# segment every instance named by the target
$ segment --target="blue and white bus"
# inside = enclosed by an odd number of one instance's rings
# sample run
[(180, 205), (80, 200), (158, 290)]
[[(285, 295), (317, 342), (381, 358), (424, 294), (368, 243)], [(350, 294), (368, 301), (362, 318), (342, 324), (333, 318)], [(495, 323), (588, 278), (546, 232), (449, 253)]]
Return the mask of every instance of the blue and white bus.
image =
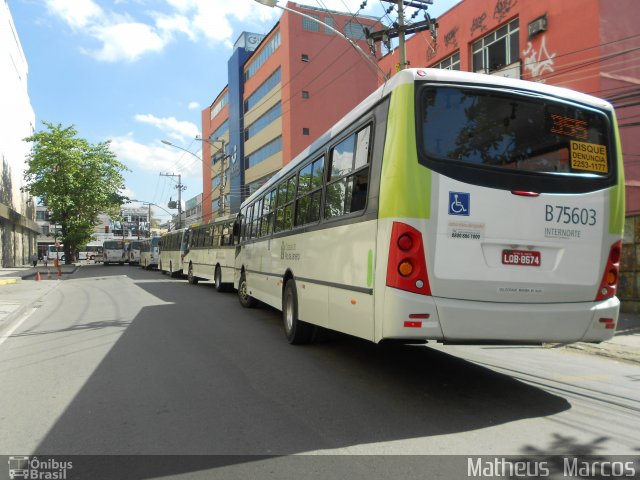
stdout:
[(434, 69), (412, 69), (400, 71), (242, 203), (240, 215), (240, 240), (234, 281), (241, 303), (249, 308), (257, 299), (282, 311), (285, 333), (291, 344), (311, 341), (317, 325), (377, 342), (390, 338), (412, 342), (430, 339), (453, 343), (513, 342), (520, 343), (602, 341), (614, 335), (620, 304), (616, 296), (624, 219), (623, 159), (613, 106), (602, 99), (544, 84), (471, 73)]

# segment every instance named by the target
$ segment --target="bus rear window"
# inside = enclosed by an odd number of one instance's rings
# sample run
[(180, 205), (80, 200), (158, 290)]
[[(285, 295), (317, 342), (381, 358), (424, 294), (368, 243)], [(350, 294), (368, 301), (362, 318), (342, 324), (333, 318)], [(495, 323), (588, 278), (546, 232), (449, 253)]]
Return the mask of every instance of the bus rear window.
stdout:
[(428, 159), (440, 162), (458, 162), (497, 169), (606, 177), (611, 173), (611, 155), (607, 133), (609, 126), (607, 117), (600, 112), (547, 98), (499, 91), (490, 91), (452, 87), (429, 87), (422, 90), (421, 103), (422, 152)]

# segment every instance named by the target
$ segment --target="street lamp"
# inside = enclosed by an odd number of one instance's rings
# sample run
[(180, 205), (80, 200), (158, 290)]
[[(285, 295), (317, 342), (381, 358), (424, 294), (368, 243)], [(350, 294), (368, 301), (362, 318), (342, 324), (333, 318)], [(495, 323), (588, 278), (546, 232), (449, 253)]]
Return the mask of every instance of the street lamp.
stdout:
[(365, 53), (359, 45), (330, 25), (318, 19), (299, 11), (288, 8), (288, 7), (279, 5), (276, 0), (254, 0), (258, 3), (272, 8), (275, 7), (299, 15), (319, 24), (330, 30), (345, 40), (354, 48), (372, 65), (373, 65), (386, 81), (390, 78), (387, 75), (381, 68), (375, 60)]

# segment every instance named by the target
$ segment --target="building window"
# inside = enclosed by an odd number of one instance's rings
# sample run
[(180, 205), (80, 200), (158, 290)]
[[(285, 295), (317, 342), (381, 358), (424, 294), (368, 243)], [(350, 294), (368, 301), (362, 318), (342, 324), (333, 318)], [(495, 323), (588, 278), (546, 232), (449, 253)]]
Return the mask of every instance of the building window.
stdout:
[(433, 65), (431, 68), (435, 68), (451, 70), (460, 70), (460, 53), (458, 52), (445, 59), (439, 63)]
[(279, 137), (274, 140), (268, 143), (248, 156), (245, 156), (245, 169), (248, 169), (260, 163), (275, 154), (282, 151), (282, 137)]
[(223, 135), (228, 132), (229, 128), (229, 123), (227, 118), (212, 134), (209, 137), (210, 142), (214, 142)]
[(260, 51), (255, 58), (250, 63), (245, 71), (245, 81), (249, 80), (260, 68), (273, 54), (280, 45), (281, 42), (280, 31), (276, 31), (274, 35)]
[(245, 129), (244, 139), (246, 142), (249, 138), (254, 137), (261, 131), (273, 122), (281, 117), (282, 108), (281, 107), (281, 102), (279, 102), (275, 105)]
[(210, 114), (210, 119), (212, 119), (226, 106), (228, 102), (228, 93), (225, 93), (220, 99), (213, 107)]
[(362, 25), (356, 22), (347, 22), (345, 25), (345, 36), (351, 39), (358, 40), (365, 40), (366, 37)]
[(310, 133), (309, 132), (309, 128), (305, 128), (303, 127), (302, 131), (303, 135), (307, 135), (307, 137)]
[(330, 35), (335, 33), (334, 31), (327, 27), (328, 26), (335, 28), (335, 23), (333, 18), (325, 16), (324, 19), (325, 26), (324, 29), (324, 33), (326, 34), (330, 34)]
[(264, 81), (244, 102), (244, 111), (245, 113), (258, 104), (258, 102), (278, 84), (281, 80), (281, 70), (279, 66), (271, 76)]
[(309, 62), (309, 56), (306, 54), (301, 54), (301, 61), (304, 62)]
[(508, 24), (492, 32), (473, 44), (472, 50), (473, 54), (473, 71), (480, 73), (489, 73), (503, 68), (508, 65), (517, 61), (519, 57), (519, 20), (515, 19)]
[[(315, 32), (319, 32), (320, 28), (319, 29), (320, 25), (319, 23), (308, 18), (303, 17), (302, 22), (303, 30), (311, 31)], [(316, 15), (310, 14), (307, 15), (316, 19), (320, 20), (320, 17)]]
[(302, 94), (302, 98), (305, 99), (311, 98), (310, 97), (309, 91), (304, 91), (303, 89)]

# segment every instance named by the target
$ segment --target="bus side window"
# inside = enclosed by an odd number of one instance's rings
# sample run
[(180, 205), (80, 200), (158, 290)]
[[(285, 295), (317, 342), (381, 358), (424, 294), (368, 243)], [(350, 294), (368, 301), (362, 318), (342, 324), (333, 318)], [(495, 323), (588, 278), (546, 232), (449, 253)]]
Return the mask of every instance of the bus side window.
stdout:
[(370, 125), (356, 133), (351, 135), (339, 143), (332, 149), (329, 166), (327, 170), (327, 181), (325, 207), (325, 218), (329, 218), (343, 215), (365, 209), (368, 187), (369, 166), (370, 150)]

